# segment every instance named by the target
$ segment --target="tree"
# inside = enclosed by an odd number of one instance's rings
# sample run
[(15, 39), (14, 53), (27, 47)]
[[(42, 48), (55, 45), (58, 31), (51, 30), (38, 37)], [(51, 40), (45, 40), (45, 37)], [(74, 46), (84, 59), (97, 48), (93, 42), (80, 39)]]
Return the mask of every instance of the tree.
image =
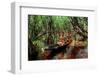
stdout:
[[(78, 34), (83, 37), (83, 40), (87, 40), (88, 36), (86, 35), (88, 34), (87, 29), (84, 29), (84, 25), (88, 26), (87, 25), (87, 18), (85, 17), (81, 18), (77, 17), (70, 17), (70, 21), (73, 27), (73, 30)], [(85, 24), (82, 24), (82, 22), (83, 20)]]

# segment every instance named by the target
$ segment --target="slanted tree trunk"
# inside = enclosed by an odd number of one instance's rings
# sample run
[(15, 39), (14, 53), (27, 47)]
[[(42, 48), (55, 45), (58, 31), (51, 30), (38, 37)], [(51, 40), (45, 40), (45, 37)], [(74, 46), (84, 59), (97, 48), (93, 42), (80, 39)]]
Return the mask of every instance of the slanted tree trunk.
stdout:
[(85, 28), (81, 26), (83, 25), (79, 24), (77, 17), (70, 17), (71, 23), (73, 27), (73, 30), (78, 34), (83, 37), (84, 40), (87, 40), (88, 36), (87, 35), (88, 32), (84, 29)]

